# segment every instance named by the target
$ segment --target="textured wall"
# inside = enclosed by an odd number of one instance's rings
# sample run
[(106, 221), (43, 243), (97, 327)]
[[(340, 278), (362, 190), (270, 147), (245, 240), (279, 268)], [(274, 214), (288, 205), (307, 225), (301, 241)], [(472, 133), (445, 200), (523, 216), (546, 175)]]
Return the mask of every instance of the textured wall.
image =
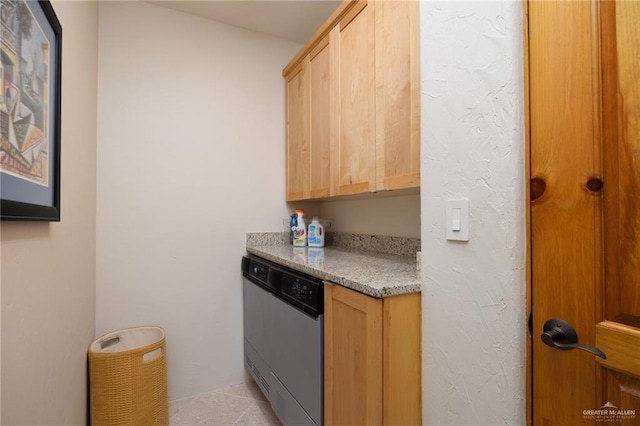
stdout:
[(1, 222), (2, 362), (2, 425), (80, 425), (86, 423), (86, 349), (94, 337), (95, 311), (95, 253), (96, 153), (98, 6), (95, 2), (54, 1), (53, 5), (63, 28), (62, 66), (61, 223)]
[[(425, 425), (469, 425), (524, 424), (525, 285), (524, 174), (522, 4), (518, 1), (468, 2), (421, 2), (422, 98), (422, 231), (424, 287), (423, 296), (423, 413)], [(445, 200), (467, 197), (470, 201), (470, 241), (466, 243), (445, 241)]]
[(284, 185), (284, 81), (280, 72), (301, 46), (142, 2), (100, 2), (97, 251), (97, 305), (96, 330), (98, 334), (121, 327), (149, 324), (165, 326), (167, 333), (169, 395), (172, 400), (213, 390), (244, 381), (240, 260), (245, 251), (245, 233), (252, 231), (283, 231), (282, 219), (288, 217)]

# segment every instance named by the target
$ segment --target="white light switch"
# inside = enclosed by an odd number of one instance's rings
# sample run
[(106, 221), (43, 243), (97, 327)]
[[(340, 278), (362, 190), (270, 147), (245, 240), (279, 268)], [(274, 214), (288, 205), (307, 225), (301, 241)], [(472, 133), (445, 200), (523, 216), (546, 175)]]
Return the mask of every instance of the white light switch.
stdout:
[(461, 229), (461, 209), (459, 208), (453, 208), (452, 211), (452, 219), (451, 230), (455, 232), (459, 232)]
[(447, 240), (464, 241), (469, 241), (469, 201), (465, 199), (466, 200), (449, 200), (446, 204), (446, 234)]

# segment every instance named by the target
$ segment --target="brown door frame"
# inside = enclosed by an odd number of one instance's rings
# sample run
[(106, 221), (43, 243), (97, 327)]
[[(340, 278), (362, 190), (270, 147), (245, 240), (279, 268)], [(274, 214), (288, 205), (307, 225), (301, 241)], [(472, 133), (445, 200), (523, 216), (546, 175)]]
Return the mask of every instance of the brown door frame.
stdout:
[(526, 296), (525, 301), (526, 322), (527, 326), (526, 353), (526, 397), (525, 401), (526, 407), (526, 422), (527, 426), (532, 426), (532, 420), (533, 408), (532, 401), (533, 372), (532, 355), (532, 337), (529, 333), (529, 319), (532, 312), (531, 296), (532, 292), (531, 267), (531, 201), (530, 196), (531, 166), (530, 162), (531, 146), (530, 134), (531, 130), (530, 125), (530, 107), (529, 98), (530, 94), (529, 65), (529, 19), (528, 10), (529, 0), (522, 0), (523, 10), (523, 48), (524, 56), (523, 60), (525, 131), (525, 200), (526, 204), (525, 209), (526, 250), (525, 257), (526, 262), (525, 269)]

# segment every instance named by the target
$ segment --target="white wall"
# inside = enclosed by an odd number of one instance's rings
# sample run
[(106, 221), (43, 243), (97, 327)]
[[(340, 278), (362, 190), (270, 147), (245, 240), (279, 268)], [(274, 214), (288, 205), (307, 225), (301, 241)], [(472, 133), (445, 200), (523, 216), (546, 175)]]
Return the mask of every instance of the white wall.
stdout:
[(86, 350), (94, 336), (95, 300), (96, 107), (97, 103), (97, 45), (98, 3), (54, 1), (53, 6), (63, 27), (62, 70), (61, 223), (1, 222), (2, 360), (2, 425), (35, 425), (86, 424)]
[(341, 199), (333, 201), (326, 201), (319, 203), (318, 211), (321, 218), (334, 219), (333, 226), (329, 231), (337, 231), (364, 234), (394, 236), (401, 237), (420, 238), (421, 233), (420, 224), (420, 194), (398, 196), (388, 193), (380, 193), (371, 198), (357, 199)]
[(302, 46), (141, 2), (100, 2), (97, 246), (97, 333), (144, 324), (157, 324), (167, 329), (169, 396), (171, 401), (244, 381), (240, 260), (245, 251), (245, 233), (252, 231), (282, 231), (282, 219), (289, 215), (284, 198), (284, 82), (280, 71)]
[[(422, 192), (423, 308), (423, 421), (431, 425), (525, 424), (524, 386), (525, 332), (525, 289), (524, 172), (522, 4), (518, 1), (468, 2), (429, 1), (421, 3), (422, 99)], [(468, 198), (470, 202), (470, 242), (446, 242), (444, 227), (446, 199)]]

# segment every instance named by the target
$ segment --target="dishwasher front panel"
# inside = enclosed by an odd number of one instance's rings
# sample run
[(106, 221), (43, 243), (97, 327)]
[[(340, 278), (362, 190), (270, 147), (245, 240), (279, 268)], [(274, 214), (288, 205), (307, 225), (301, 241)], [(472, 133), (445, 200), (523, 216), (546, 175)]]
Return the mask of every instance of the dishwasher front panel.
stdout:
[(273, 339), (274, 329), (273, 325), (274, 297), (268, 292), (245, 277), (243, 277), (243, 324), (244, 338), (252, 345), (255, 350), (268, 365), (272, 365), (273, 361)]
[(322, 281), (265, 261), (245, 257), (242, 262), (243, 276), (243, 308), (244, 362), (246, 370), (250, 373), (269, 401), (273, 409), (285, 426), (296, 425), (323, 426), (324, 408), (324, 345), (323, 339), (324, 323), (322, 298), (323, 292)]
[(322, 424), (323, 406), (323, 315), (314, 318), (289, 304), (273, 296), (274, 301), (272, 314), (274, 330), (273, 341), (274, 350), (273, 361), (270, 365), (274, 374), (296, 399), (317, 425)]

